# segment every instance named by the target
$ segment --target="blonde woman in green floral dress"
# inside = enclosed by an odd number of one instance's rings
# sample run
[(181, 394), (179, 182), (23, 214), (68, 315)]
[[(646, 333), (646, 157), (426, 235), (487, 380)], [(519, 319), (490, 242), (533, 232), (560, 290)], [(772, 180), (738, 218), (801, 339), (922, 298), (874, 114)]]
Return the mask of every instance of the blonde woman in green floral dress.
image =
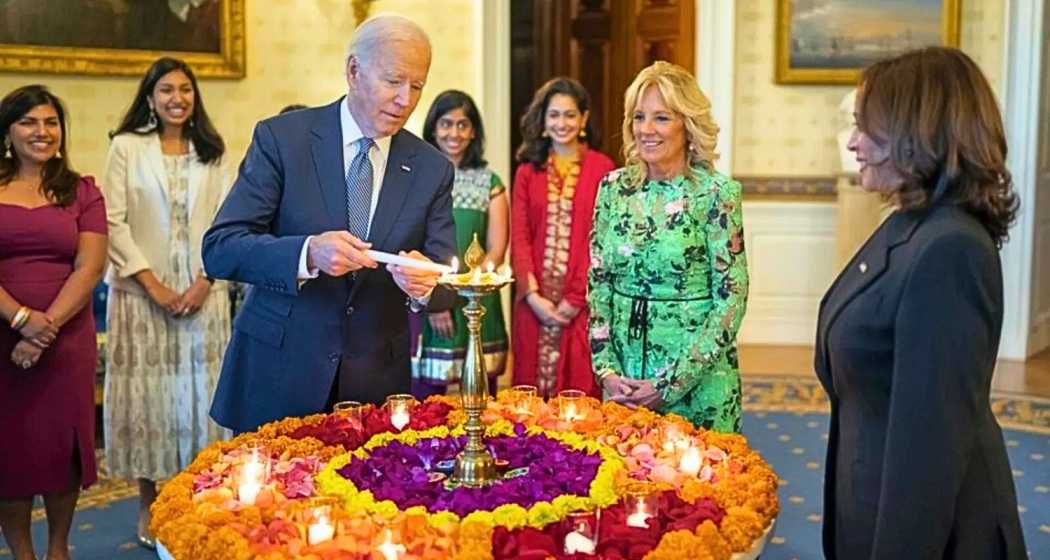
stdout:
[(625, 94), (624, 151), (626, 166), (607, 175), (599, 188), (591, 243), (592, 261), (589, 278), (590, 336), (596, 379), (609, 399), (631, 406), (644, 406), (662, 413), (677, 413), (698, 426), (725, 432), (740, 431), (741, 393), (736, 337), (746, 306), (748, 276), (744, 251), (740, 184), (712, 169), (718, 128), (710, 114), (710, 103), (686, 69), (659, 61), (640, 72)]

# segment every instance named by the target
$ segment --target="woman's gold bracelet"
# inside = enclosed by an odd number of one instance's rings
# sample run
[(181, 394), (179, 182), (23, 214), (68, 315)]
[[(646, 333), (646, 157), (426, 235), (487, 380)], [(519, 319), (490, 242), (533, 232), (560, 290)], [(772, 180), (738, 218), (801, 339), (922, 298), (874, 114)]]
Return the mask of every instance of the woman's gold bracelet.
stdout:
[(21, 306), (11, 319), (10, 326), (13, 330), (19, 330), (29, 321), (32, 311), (28, 306)]

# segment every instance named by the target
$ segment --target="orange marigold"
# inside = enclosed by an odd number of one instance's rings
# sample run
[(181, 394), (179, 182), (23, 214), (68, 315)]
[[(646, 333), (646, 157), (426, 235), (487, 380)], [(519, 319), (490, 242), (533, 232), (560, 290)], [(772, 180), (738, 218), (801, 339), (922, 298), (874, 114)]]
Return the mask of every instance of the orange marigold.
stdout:
[(680, 530), (665, 533), (656, 547), (644, 556), (643, 560), (680, 560), (697, 558), (703, 550), (703, 544), (693, 532), (686, 530)]
[(204, 543), (199, 557), (193, 557), (202, 560), (250, 560), (252, 556), (247, 540), (233, 529), (228, 527), (223, 527), (211, 532)]
[(741, 552), (749, 549), (757, 538), (762, 535), (768, 525), (758, 513), (748, 508), (734, 507), (727, 509), (727, 512), (721, 523), (720, 531), (723, 537), (728, 541), (734, 552)]
[(695, 532), (698, 539), (703, 543), (704, 551), (700, 558), (703, 560), (727, 560), (731, 557), (733, 552), (729, 543), (721, 534), (717, 526), (711, 520), (707, 520), (698, 526)]

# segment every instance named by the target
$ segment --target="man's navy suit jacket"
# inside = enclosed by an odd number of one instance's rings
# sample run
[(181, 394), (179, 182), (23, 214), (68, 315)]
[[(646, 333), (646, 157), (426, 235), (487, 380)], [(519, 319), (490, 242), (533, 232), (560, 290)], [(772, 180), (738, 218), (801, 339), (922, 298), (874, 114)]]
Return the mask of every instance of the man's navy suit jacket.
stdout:
[[(300, 253), (307, 236), (347, 228), (347, 211), (339, 101), (327, 106), (288, 113), (259, 122), (236, 181), (203, 241), (203, 260), (208, 276), (252, 284), (247, 297), (237, 316), (210, 414), (221, 425), (243, 432), (277, 419), (320, 412), (324, 408), (341, 362), (355, 374), (408, 387), (410, 368), (406, 297), (382, 265), (337, 278), (323, 274), (299, 287), (297, 277)], [(441, 153), (404, 129), (392, 137), (386, 168), (368, 239), (378, 251), (418, 250), (434, 261), (447, 262), (456, 254), (451, 202), (453, 167)], [(430, 309), (448, 308), (452, 301), (436, 292)]]

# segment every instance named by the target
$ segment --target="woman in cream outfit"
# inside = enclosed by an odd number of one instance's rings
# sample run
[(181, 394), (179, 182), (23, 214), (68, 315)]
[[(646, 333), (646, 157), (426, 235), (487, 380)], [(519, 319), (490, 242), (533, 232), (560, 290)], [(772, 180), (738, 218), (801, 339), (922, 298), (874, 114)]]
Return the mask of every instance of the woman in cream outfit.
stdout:
[(112, 139), (104, 184), (110, 231), (107, 359), (104, 404), (106, 456), (111, 475), (138, 480), (140, 489), (139, 540), (146, 547), (154, 546), (148, 531), (150, 505), (156, 497), (155, 481), (173, 476), (188, 465), (203, 447), (226, 434), (207, 415), (230, 330), (229, 298), (225, 284), (206, 278), (201, 261), (201, 241), (233, 180), (223, 160), (224, 143), (207, 117), (192, 70), (182, 61), (162, 57), (146, 72), (135, 98)]

